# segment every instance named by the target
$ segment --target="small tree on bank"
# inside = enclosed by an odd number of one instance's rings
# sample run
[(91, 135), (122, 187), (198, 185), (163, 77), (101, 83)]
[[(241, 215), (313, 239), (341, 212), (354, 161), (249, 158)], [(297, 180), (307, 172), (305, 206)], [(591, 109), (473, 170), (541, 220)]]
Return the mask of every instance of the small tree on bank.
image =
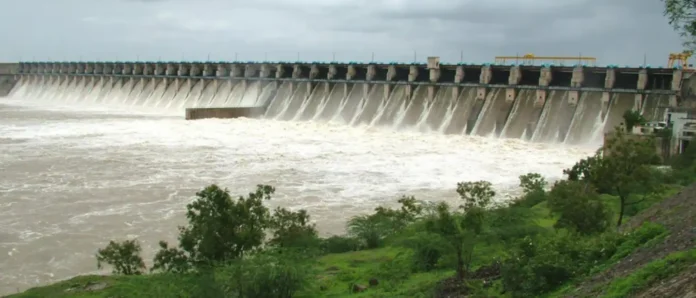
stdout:
[(559, 217), (554, 226), (556, 228), (565, 228), (586, 235), (604, 232), (609, 225), (610, 217), (609, 212), (605, 206), (600, 200), (599, 195), (590, 183), (570, 180), (563, 180), (556, 183), (550, 192), (548, 199), (548, 206), (552, 213), (557, 214)]
[[(659, 184), (654, 177), (650, 167), (660, 162), (660, 158), (657, 154), (654, 138), (648, 137), (632, 137), (617, 128), (612, 136), (608, 138), (604, 146), (605, 154), (599, 151), (595, 156), (579, 161), (570, 169), (563, 171), (568, 175), (568, 179), (574, 181), (583, 181), (589, 183), (601, 193), (615, 194), (619, 199), (619, 212), (617, 222), (617, 226), (621, 225), (627, 206), (642, 202), (647, 194), (653, 193), (659, 190)], [(643, 199), (631, 201), (631, 196), (638, 194), (643, 194)]]
[(448, 243), (455, 253), (457, 261), (455, 267), (458, 279), (463, 281), (469, 271), (477, 238), (482, 234), (486, 212), (486, 209), (490, 207), (495, 193), (492, 189), (490, 182), (484, 181), (479, 181), (475, 182), (468, 182), (458, 183), (457, 188), (457, 192), (464, 203), (460, 207), (460, 212), (450, 210), (448, 205), (444, 202), (437, 205), (435, 216), (430, 217), (426, 221), (426, 229), (430, 232), (438, 235)]
[(146, 267), (142, 258), (140, 257), (141, 247), (137, 240), (126, 240), (122, 242), (118, 242), (110, 241), (108, 245), (103, 249), (99, 249), (96, 256), (98, 269), (102, 269), (104, 264), (108, 264), (113, 267), (112, 272), (114, 274), (131, 275), (140, 275)]

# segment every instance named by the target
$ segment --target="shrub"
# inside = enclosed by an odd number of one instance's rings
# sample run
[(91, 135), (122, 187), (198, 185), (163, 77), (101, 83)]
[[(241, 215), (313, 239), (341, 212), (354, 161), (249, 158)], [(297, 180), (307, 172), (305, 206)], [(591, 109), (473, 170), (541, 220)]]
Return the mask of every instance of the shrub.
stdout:
[(512, 293), (514, 297), (534, 297), (554, 289), (566, 282), (576, 275), (578, 270), (577, 256), (581, 253), (577, 252), (578, 246), (575, 240), (567, 236), (537, 238), (527, 237), (518, 243), (509, 259), (502, 264), (501, 271), (503, 287)]
[(336, 236), (332, 236), (321, 240), (320, 248), (323, 253), (343, 253), (352, 251), (356, 251), (360, 249), (361, 244), (360, 240), (350, 237)]
[(548, 195), (548, 206), (553, 214), (557, 214), (559, 218), (555, 225), (556, 228), (567, 228), (582, 234), (593, 234), (600, 233), (606, 230), (609, 225), (610, 214), (606, 207), (601, 201), (599, 195), (590, 183), (578, 181), (564, 180), (556, 183)]
[(384, 218), (373, 214), (374, 215), (366, 215), (356, 216), (350, 219), (348, 223), (348, 232), (351, 236), (361, 240), (367, 249), (372, 249), (380, 247), (383, 243), (383, 239), (391, 232)]
[(134, 275), (138, 275), (142, 274), (142, 270), (146, 268), (143, 259), (140, 257), (141, 247), (137, 240), (126, 240), (120, 243), (118, 242), (110, 241), (108, 245), (103, 249), (99, 249), (96, 255), (98, 269), (102, 268), (104, 263), (111, 265), (113, 267), (112, 274)]
[(404, 243), (406, 247), (412, 249), (413, 253), (411, 256), (412, 270), (415, 272), (426, 272), (434, 270), (437, 266), (439, 261), (447, 252), (447, 243), (444, 243), (442, 238), (438, 235), (424, 232), (420, 232), (407, 239)]
[(310, 215), (304, 210), (300, 210), (296, 213), (283, 208), (277, 208), (270, 219), (269, 226), (273, 233), (273, 237), (269, 240), (269, 244), (284, 248), (293, 247), (297, 248), (301, 247), (306, 248), (311, 248), (318, 247), (319, 243), (318, 234), (314, 224), (310, 224)]
[(536, 173), (529, 173), (524, 175), (519, 176), (520, 184), (519, 184), (523, 191), (522, 195), (510, 204), (510, 206), (519, 207), (530, 208), (546, 200), (546, 192), (545, 190), (548, 184), (544, 178), (540, 174)]
[(222, 269), (222, 278), (225, 282), (225, 287), (228, 297), (252, 297), (285, 298), (293, 297), (300, 291), (311, 285), (311, 278), (314, 274), (314, 264), (311, 256), (303, 255), (301, 251), (282, 249), (274, 249), (261, 252), (247, 258), (235, 260)]

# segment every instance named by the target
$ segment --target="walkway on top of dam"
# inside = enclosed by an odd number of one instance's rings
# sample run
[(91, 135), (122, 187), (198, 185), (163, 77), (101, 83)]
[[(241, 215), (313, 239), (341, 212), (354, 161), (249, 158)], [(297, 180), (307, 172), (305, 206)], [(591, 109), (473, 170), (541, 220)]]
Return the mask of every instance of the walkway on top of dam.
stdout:
[(11, 73), (19, 75), (127, 76), (132, 77), (178, 79), (237, 79), (350, 83), (363, 82), (378, 84), (430, 85), (494, 88), (537, 89), (552, 90), (576, 90), (605, 92), (676, 95), (681, 86), (685, 71), (679, 68), (619, 67), (612, 66), (602, 67), (578, 65), (570, 66), (540, 65), (448, 64), (442, 64), (436, 59), (427, 63), (398, 64), (394, 63), (378, 63), (272, 62), (86, 62), (19, 62)]

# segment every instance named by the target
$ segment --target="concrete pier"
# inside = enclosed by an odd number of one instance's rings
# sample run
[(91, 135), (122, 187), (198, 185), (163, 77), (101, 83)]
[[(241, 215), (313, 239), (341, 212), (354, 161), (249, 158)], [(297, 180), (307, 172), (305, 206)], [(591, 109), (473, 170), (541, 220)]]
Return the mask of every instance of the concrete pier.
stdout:
[(260, 116), (264, 114), (265, 109), (261, 107), (254, 107), (248, 108), (237, 107), (233, 108), (187, 108), (185, 112), (185, 120), (194, 120), (212, 118), (237, 118), (244, 117), (251, 118)]
[[(14, 86), (18, 80), (19, 76), (17, 75), (24, 70), (20, 70), (21, 67), (27, 67), (14, 63), (0, 63), (0, 97), (7, 96)], [(55, 71), (51, 68), (50, 72), (52, 73)], [(52, 68), (55, 65), (51, 65)]]

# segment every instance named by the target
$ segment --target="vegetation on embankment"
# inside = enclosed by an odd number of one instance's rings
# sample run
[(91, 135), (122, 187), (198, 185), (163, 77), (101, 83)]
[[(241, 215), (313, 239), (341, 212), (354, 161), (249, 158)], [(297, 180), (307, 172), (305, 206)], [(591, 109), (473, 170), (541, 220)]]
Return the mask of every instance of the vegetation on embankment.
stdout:
[[(84, 276), (27, 291), (11, 297), (434, 297), (567, 297), (625, 297), (639, 294), (664, 278), (672, 278), (693, 261), (694, 226), (693, 221), (695, 186), (683, 188), (696, 179), (695, 149), (674, 160), (672, 170), (658, 169), (652, 140), (625, 138), (619, 131), (607, 145), (612, 153), (606, 157), (600, 153), (582, 160), (565, 172), (568, 178), (549, 186), (541, 175), (530, 173), (519, 178), (524, 194), (508, 206), (493, 206), (490, 199), (496, 194), (490, 183), (483, 181), (463, 182), (456, 185), (462, 206), (421, 202), (412, 197), (401, 197), (398, 209), (377, 208), (374, 213), (351, 218), (347, 228), (349, 235), (320, 239), (306, 212), (282, 209), (268, 210), (262, 202), (272, 198), (274, 187), (261, 185), (246, 197), (232, 198), (227, 191), (213, 185), (197, 193), (197, 200), (187, 206), (188, 226), (179, 227), (179, 243), (173, 246), (162, 241), (149, 273), (139, 254), (140, 246), (137, 240), (113, 242), (97, 253), (98, 264), (112, 266), (113, 276)], [(658, 268), (663, 263), (681, 265), (665, 270)]]

